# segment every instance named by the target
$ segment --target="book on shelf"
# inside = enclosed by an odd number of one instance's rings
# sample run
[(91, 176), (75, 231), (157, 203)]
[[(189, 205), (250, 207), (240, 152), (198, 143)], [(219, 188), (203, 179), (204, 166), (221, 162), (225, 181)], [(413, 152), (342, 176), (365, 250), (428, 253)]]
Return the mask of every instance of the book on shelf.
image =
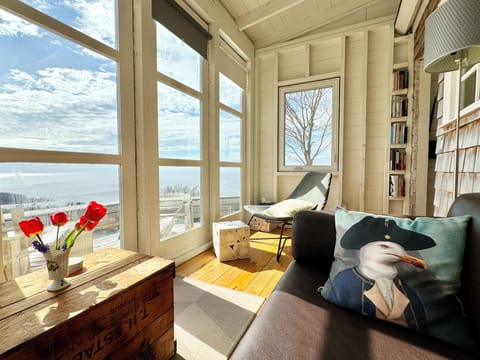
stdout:
[(401, 70), (394, 71), (393, 91), (394, 90), (399, 90), (408, 88), (409, 84), (409, 72), (407, 69), (403, 69)]
[(402, 123), (398, 122), (397, 123), (393, 123), (391, 124), (390, 133), (390, 144), (405, 144), (408, 142), (407, 139), (407, 127), (406, 123)]
[(389, 188), (389, 196), (394, 197), (404, 197), (405, 195), (405, 177), (402, 175), (390, 175)]
[(391, 149), (390, 152), (390, 170), (406, 170), (406, 153), (405, 149)]
[(408, 100), (407, 95), (393, 95), (392, 97), (391, 112), (391, 117), (393, 118), (407, 116), (408, 114)]

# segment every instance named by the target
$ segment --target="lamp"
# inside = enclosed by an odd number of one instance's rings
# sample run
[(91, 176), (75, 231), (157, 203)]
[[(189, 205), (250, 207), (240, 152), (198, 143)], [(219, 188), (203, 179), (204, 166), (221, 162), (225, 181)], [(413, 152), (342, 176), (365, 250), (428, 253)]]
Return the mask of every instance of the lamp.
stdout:
[(448, 0), (429, 15), (425, 23), (425, 51), (424, 56), (425, 66), (424, 68), (426, 72), (433, 73), (449, 72), (455, 70), (459, 70), (458, 77), (458, 94), (455, 142), (456, 146), (455, 151), (454, 197), (458, 197), (459, 151), (459, 132), (461, 99), (462, 95), (461, 80), (463, 68), (480, 62), (480, 0)]

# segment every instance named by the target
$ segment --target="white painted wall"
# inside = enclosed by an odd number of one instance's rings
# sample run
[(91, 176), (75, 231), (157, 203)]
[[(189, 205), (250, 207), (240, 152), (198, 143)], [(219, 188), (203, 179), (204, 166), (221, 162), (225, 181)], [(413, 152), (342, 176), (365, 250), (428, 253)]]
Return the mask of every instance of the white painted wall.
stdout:
[(363, 210), (373, 212), (382, 212), (384, 199), (386, 193), (384, 179), (387, 115), (392, 69), (393, 24), (389, 22), (362, 28), (348, 29), (344, 32), (327, 37), (311, 36), (272, 48), (258, 50), (255, 58), (257, 74), (256, 115), (259, 156), (257, 160), (256, 197), (253, 201), (258, 201), (262, 198), (275, 201), (284, 198), (295, 186), (304, 173), (277, 173), (276, 155), (277, 145), (278, 86), (311, 81), (334, 76), (342, 77), (341, 97), (343, 101), (340, 147), (340, 171), (334, 175), (330, 194), (326, 209), (333, 210), (335, 206), (342, 205), (353, 210)]
[(390, 27), (381, 27), (368, 31), (367, 76), (367, 91), (366, 95), (367, 107), (366, 145), (365, 190), (365, 211), (372, 212), (385, 212), (383, 205), (383, 200), (387, 193), (386, 185), (384, 176), (385, 164), (387, 157), (386, 145), (389, 141), (385, 137), (389, 115), (387, 111), (390, 98), (392, 64), (389, 56), (393, 40), (393, 33)]

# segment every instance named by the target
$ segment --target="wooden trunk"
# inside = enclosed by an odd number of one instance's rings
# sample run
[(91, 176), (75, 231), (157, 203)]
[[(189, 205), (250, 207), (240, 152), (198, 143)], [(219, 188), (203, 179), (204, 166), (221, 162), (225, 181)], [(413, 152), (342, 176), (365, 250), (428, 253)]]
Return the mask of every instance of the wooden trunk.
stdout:
[(47, 276), (46, 270), (41, 270), (4, 283), (0, 285), (0, 326), (2, 333), (0, 340), (0, 359), (70, 359), (74, 360), (93, 359), (131, 359), (140, 358), (171, 359), (175, 353), (173, 326), (174, 317), (173, 292), (174, 262), (168, 260), (117, 249), (108, 249), (84, 256), (84, 267), (83, 271), (68, 278), (73, 284), (68, 288), (56, 293), (50, 293), (45, 290), (49, 282)]

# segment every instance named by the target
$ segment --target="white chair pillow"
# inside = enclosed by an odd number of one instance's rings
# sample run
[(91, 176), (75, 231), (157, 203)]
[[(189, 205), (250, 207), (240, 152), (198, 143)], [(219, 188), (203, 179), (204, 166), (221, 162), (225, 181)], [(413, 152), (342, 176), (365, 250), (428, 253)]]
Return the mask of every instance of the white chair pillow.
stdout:
[(264, 214), (271, 217), (294, 217), (295, 213), (301, 210), (310, 210), (314, 208), (316, 204), (309, 201), (298, 199), (288, 199), (277, 203), (273, 205), (267, 209), (263, 211), (263, 215)]

